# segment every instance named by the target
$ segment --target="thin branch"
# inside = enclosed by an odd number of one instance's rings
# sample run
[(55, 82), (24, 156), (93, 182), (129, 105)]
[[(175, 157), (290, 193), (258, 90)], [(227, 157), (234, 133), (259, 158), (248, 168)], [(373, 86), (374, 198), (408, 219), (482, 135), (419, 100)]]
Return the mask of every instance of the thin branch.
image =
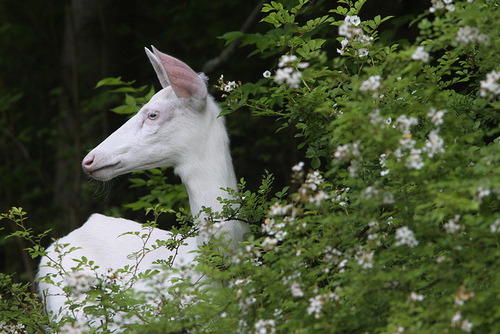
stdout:
[[(203, 73), (208, 73), (212, 72), (220, 65), (229, 59), (232, 54), (233, 54), (240, 43), (240, 39), (238, 38), (225, 47), (217, 57), (213, 58), (206, 62), (202, 69)], [(239, 31), (242, 33), (247, 33), (252, 25), (254, 24), (262, 7), (266, 0), (262, 0), (256, 5), (242, 26)]]

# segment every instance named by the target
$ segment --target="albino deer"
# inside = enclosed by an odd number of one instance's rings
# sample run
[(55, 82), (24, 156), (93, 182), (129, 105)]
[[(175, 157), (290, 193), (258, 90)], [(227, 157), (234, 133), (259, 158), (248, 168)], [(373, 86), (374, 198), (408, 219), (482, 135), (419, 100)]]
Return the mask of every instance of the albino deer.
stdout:
[[(173, 166), (187, 190), (191, 211), (195, 217), (203, 207), (210, 207), (214, 212), (220, 210), (222, 205), (216, 198), (229, 196), (222, 188), (236, 188), (236, 180), (230, 155), (229, 142), (223, 118), (219, 117), (220, 109), (208, 92), (203, 76), (198, 75), (182, 61), (160, 52), (153, 47), (152, 51), (145, 49), (163, 88), (135, 115), (88, 154), (82, 161), (82, 169), (94, 179), (106, 181), (124, 173), (158, 167)], [(47, 249), (48, 254), (41, 261), (38, 277), (53, 275), (54, 284), (40, 282), (39, 289), (46, 298), (47, 309), (60, 317), (65, 311), (65, 297), (62, 288), (65, 284), (64, 275), (56, 275), (56, 269), (47, 265), (51, 259), (58, 259), (57, 245), (67, 244), (80, 248), (63, 257), (60, 263), (65, 272), (71, 272), (76, 263), (73, 259), (81, 259), (83, 255), (99, 267), (98, 271), (105, 273), (108, 269), (115, 270), (128, 265), (136, 265), (135, 261), (126, 256), (143, 248), (143, 240), (134, 235), (122, 235), (127, 232), (141, 231), (141, 224), (129, 220), (93, 214), (84, 225), (59, 240)], [(225, 240), (232, 240), (231, 247), (236, 248), (249, 230), (248, 225), (238, 221), (225, 221), (217, 233), (224, 233)], [(186, 239), (185, 244), (179, 248), (173, 266), (183, 263), (192, 263), (195, 259), (194, 251), (207, 240), (198, 236)], [(173, 253), (162, 246), (147, 254), (137, 269), (142, 272), (153, 267), (153, 262), (159, 259), (168, 260)], [(169, 232), (158, 229), (153, 229), (148, 245), (154, 244), (156, 240), (166, 240), (172, 236)]]

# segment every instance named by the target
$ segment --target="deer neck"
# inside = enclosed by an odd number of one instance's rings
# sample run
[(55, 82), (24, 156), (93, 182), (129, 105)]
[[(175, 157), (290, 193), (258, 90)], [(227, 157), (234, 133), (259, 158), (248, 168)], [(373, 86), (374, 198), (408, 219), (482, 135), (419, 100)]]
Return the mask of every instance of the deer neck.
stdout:
[(192, 215), (196, 217), (203, 207), (210, 207), (213, 212), (219, 211), (223, 208), (218, 198), (226, 198), (229, 196), (227, 191), (221, 189), (229, 188), (236, 189), (237, 183), (230, 153), (228, 136), (225, 127), (223, 117), (217, 119), (218, 111), (211, 121), (205, 133), (196, 145), (196, 149), (189, 156), (185, 162), (175, 168), (176, 173), (180, 176), (187, 190)]
[(212, 212), (220, 212), (223, 206), (218, 198), (229, 198), (229, 193), (224, 188), (237, 189), (237, 183), (230, 153), (228, 137), (222, 117), (218, 118), (219, 111), (218, 108), (204, 135), (203, 140), (199, 140), (197, 148), (186, 163), (180, 165), (175, 168), (176, 173), (180, 176), (187, 190), (192, 215), (197, 218), (201, 231), (196, 241), (200, 245), (206, 243), (213, 236), (223, 235), (226, 240), (232, 240), (229, 245), (233, 248), (239, 248), (239, 242), (244, 240), (246, 234), (250, 231), (247, 224), (236, 220), (226, 221), (216, 230), (210, 229), (205, 219), (206, 215), (202, 211), (203, 207), (211, 208)]

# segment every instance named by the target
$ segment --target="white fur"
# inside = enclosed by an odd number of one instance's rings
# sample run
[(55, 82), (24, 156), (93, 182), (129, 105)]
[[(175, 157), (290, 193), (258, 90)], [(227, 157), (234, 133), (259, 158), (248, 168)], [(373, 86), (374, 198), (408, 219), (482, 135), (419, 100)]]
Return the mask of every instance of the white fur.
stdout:
[[(227, 193), (220, 188), (236, 188), (236, 181), (229, 149), (229, 142), (223, 118), (219, 116), (220, 108), (208, 94), (203, 79), (182, 62), (153, 48), (153, 52), (145, 49), (163, 87), (139, 112), (93, 150), (83, 159), (82, 166), (85, 172), (96, 179), (107, 180), (124, 173), (157, 167), (172, 166), (187, 187), (192, 215), (197, 215), (203, 206), (211, 207), (214, 212), (222, 209), (217, 197), (227, 197)], [(46, 298), (47, 309), (54, 312), (57, 319), (68, 312), (64, 292), (64, 275), (58, 275), (49, 258), (58, 261), (58, 245), (67, 244), (78, 249), (63, 257), (59, 263), (68, 274), (77, 263), (72, 259), (80, 259), (84, 256), (98, 267), (97, 274), (105, 274), (108, 269), (116, 270), (137, 262), (128, 255), (143, 249), (143, 240), (135, 235), (122, 235), (127, 232), (144, 231), (141, 224), (125, 219), (108, 217), (94, 213), (84, 225), (59, 240), (47, 249), (48, 255), (41, 259), (38, 277), (53, 275), (54, 284), (40, 282), (39, 289)], [(195, 263), (195, 252), (201, 244), (207, 241), (205, 236), (186, 239), (186, 244), (179, 248), (173, 267), (183, 263)], [(250, 230), (246, 224), (236, 221), (227, 221), (218, 232), (225, 232), (225, 240), (232, 240), (231, 247), (236, 248)], [(138, 267), (140, 272), (153, 268), (152, 263), (158, 259), (168, 260), (173, 253), (162, 247), (147, 254)], [(150, 247), (157, 240), (166, 240), (172, 237), (169, 232), (154, 228), (146, 246)], [(153, 112), (157, 117), (150, 117)]]

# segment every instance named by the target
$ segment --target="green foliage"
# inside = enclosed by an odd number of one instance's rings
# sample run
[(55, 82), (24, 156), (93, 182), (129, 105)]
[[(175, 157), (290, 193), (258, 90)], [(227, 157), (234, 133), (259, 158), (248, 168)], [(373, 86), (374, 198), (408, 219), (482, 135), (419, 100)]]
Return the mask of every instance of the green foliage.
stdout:
[[(461, 2), (422, 14), (416, 21), (421, 32), (414, 45), (381, 44), (377, 29), (388, 17), (363, 21), (357, 16), (364, 2), (338, 1), (342, 5), (328, 13), (315, 13), (316, 18), (300, 19), (308, 1), (300, 1), (289, 7), (285, 2), (271, 2), (262, 8), (270, 31), (257, 35), (225, 34), (227, 42), (241, 37), (243, 43), (255, 45), (255, 53), (276, 58), (276, 66), (256, 83), (218, 84), (227, 94), (223, 112), (228, 115), (249, 107), (257, 117), (275, 117), (283, 128), (294, 127), (313, 170), (300, 163), (292, 168), (292, 185), (274, 194), (271, 175), (266, 174), (257, 192), (247, 190), (243, 179), (237, 192), (231, 189), (220, 214), (205, 207), (206, 223), (212, 229), (230, 219), (249, 222), (253, 233), (240, 249), (232, 250), (221, 235), (199, 250), (197, 270), (206, 279), (193, 280), (194, 265), (171, 269), (172, 259), (166, 259), (161, 269), (140, 276), (133, 268), (124, 268), (113, 276), (97, 278), (74, 308), (84, 305), (87, 314), (103, 315), (103, 323), (79, 323), (70, 317), (54, 327), (71, 326), (90, 332), (109, 331), (113, 312), (127, 313), (132, 323), (123, 322), (120, 328), (139, 333), (209, 332), (276, 333), (421, 333), (500, 332), (499, 238), (500, 234), (500, 156), (498, 83), (499, 15), (494, 2)], [(162, 171), (149, 172), (159, 177), (152, 182), (132, 178), (133, 186), (161, 186), (131, 207), (153, 210), (155, 219), (145, 227), (144, 239), (160, 214), (175, 209), (172, 203), (184, 196), (161, 181)], [(177, 247), (184, 237), (196, 234), (198, 226), (180, 209), (181, 230), (175, 230), (174, 242), (158, 241), (158, 246)], [(325, 51), (324, 29), (337, 38), (338, 55), (331, 59)], [(138, 103), (136, 91), (123, 90), (126, 94), (124, 112), (134, 112)], [(151, 281), (152, 293), (131, 293), (136, 280)], [(174, 272), (179, 276), (165, 292), (161, 281)], [(92, 268), (92, 264), (82, 258), (78, 268)], [(123, 84), (120, 79), (106, 79), (105, 85)], [(121, 275), (127, 277), (124, 285), (115, 278)], [(177, 194), (171, 199), (164, 193), (172, 190)]]

